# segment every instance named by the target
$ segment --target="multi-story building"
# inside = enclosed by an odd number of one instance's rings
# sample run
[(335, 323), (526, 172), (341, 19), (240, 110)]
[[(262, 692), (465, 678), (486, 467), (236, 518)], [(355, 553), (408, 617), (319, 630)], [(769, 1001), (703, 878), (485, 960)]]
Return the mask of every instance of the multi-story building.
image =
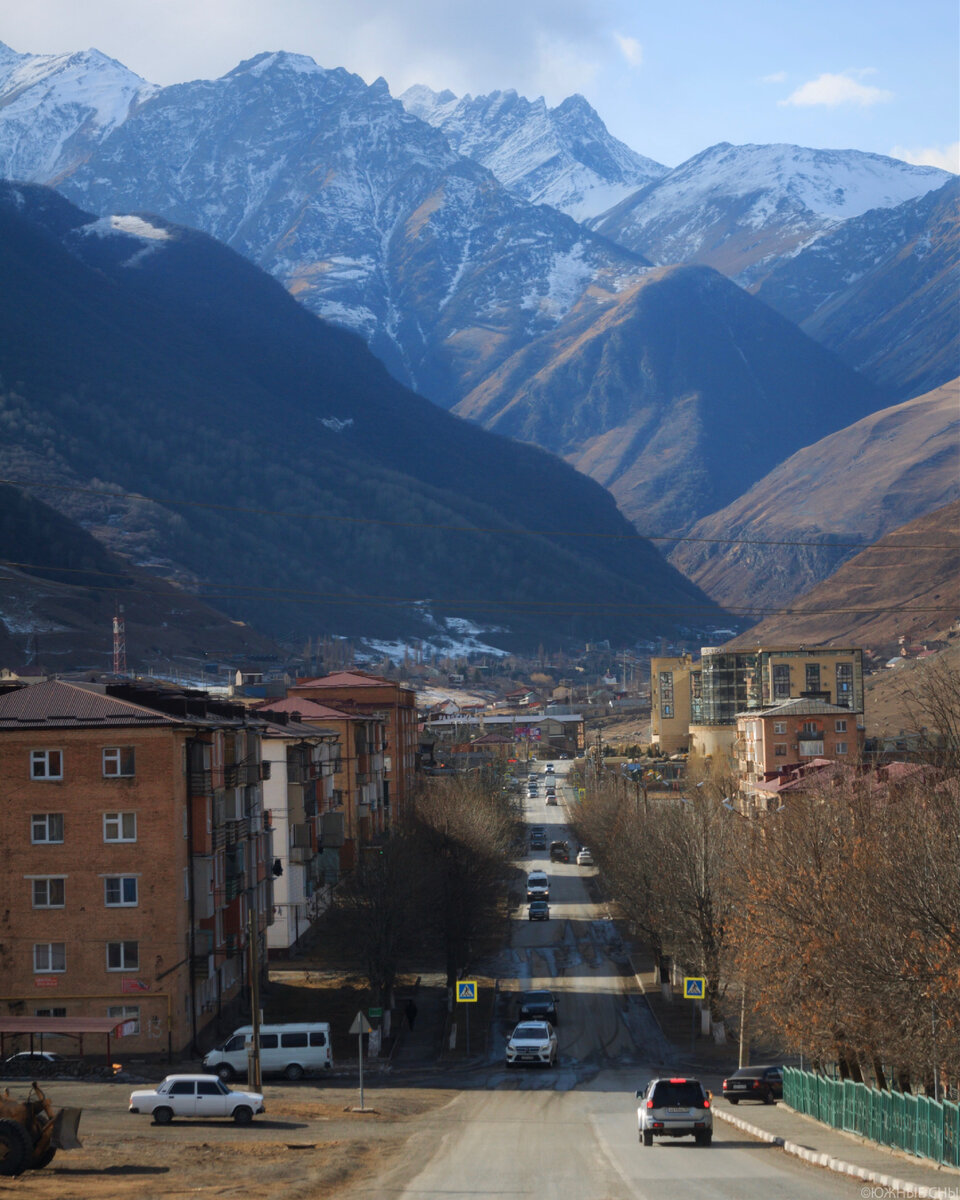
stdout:
[(651, 741), (658, 746), (661, 752), (668, 755), (686, 751), (689, 747), (691, 712), (691, 691), (690, 680), (692, 660), (688, 653), (677, 657), (655, 657), (651, 659)]
[(329, 796), (325, 796), (320, 814), (321, 852), (320, 870), (325, 883), (335, 883), (341, 872), (353, 869), (361, 848), (372, 843), (385, 829), (383, 782), (383, 747), (386, 735), (384, 721), (379, 714), (364, 714), (345, 711), (312, 701), (303, 696), (292, 696), (285, 699), (264, 702), (256, 711), (267, 718), (275, 714), (285, 714), (309, 726), (331, 730), (338, 737), (332, 766), (333, 784)]
[(860, 720), (862, 714), (852, 709), (818, 700), (804, 698), (785, 701), (768, 707), (739, 714), (737, 721), (736, 753), (740, 796), (752, 800), (759, 794), (757, 786), (793, 772), (799, 767), (829, 761), (853, 767), (860, 765), (864, 744), (864, 728)]
[(413, 689), (385, 678), (354, 670), (340, 672), (314, 679), (300, 680), (288, 689), (288, 697), (303, 697), (348, 713), (377, 717), (384, 722), (386, 736), (383, 748), (383, 807), (381, 814), (388, 824), (390, 819), (398, 820), (403, 817), (406, 804), (413, 791), (417, 746), (417, 721), (416, 694)]
[(323, 839), (322, 818), (332, 807), (334, 775), (340, 764), (339, 735), (335, 730), (296, 721), (288, 713), (263, 714), (262, 759), (269, 767), (263, 787), (263, 801), (273, 828), (273, 920), (266, 933), (270, 953), (289, 952), (327, 904), (330, 890), (322, 868)]
[(197, 1042), (248, 981), (246, 946), (251, 927), (256, 940), (255, 961), (266, 961), (265, 931), (272, 913), (271, 837), (261, 800), (260, 724), (240, 707), (196, 693), (128, 685), (83, 684), (54, 680), (0, 694), (0, 1011), (22, 1016), (113, 1017), (125, 1024), (125, 1051), (178, 1053)]
[(835, 704), (855, 712), (863, 712), (862, 650), (858, 648), (758, 647), (751, 651), (702, 648), (700, 662), (692, 666), (690, 672), (690, 752), (703, 757), (733, 756), (738, 714), (789, 699), (809, 698)]

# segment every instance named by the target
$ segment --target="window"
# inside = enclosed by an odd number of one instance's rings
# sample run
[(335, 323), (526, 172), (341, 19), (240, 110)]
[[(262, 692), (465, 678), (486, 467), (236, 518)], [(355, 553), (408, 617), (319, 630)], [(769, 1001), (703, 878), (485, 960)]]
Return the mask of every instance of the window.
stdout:
[(37, 878), (32, 880), (32, 903), (34, 908), (42, 908), (65, 907), (65, 877), (51, 877), (49, 878)]
[(41, 973), (64, 972), (66, 968), (65, 963), (65, 943), (38, 943), (33, 946), (34, 964), (34, 972)]
[(132, 777), (135, 773), (135, 747), (105, 747), (103, 751), (103, 776), (108, 777)]
[(773, 689), (773, 699), (790, 699), (790, 668), (789, 664), (774, 664), (772, 669)]
[(774, 743), (774, 750), (775, 756), (785, 757), (787, 753), (787, 743)]
[(64, 825), (63, 814), (59, 813), (32, 814), (31, 827), (31, 842), (36, 843), (62, 843), (64, 839)]
[(836, 702), (839, 706), (852, 707), (854, 681), (853, 674), (853, 663), (837, 663), (836, 668)]
[(113, 942), (107, 943), (107, 971), (126, 971), (139, 969), (139, 942), (131, 942)]
[(260, 1041), (261, 1049), (274, 1049), (278, 1048), (278, 1034), (261, 1034)]
[(805, 663), (805, 690), (808, 692), (820, 692), (820, 663)]
[(132, 1035), (140, 1033), (140, 1010), (139, 1006), (127, 1006), (109, 1006), (107, 1009), (107, 1017), (115, 1019), (118, 1023), (135, 1021), (135, 1027), (125, 1031), (125, 1035)]
[(195, 1095), (195, 1081), (191, 1080), (178, 1080), (173, 1082), (169, 1089), (169, 1095), (175, 1095), (191, 1096)]
[(835, 753), (838, 755), (848, 755), (848, 743), (844, 741), (845, 742), (837, 741), (835, 747)]
[(285, 1033), (281, 1035), (281, 1046), (285, 1048), (299, 1048), (308, 1046), (308, 1036), (306, 1031), (301, 1032)]
[(219, 1096), (223, 1094), (223, 1088), (218, 1080), (197, 1080), (197, 1094), (201, 1096)]
[(783, 735), (787, 733), (787, 724), (783, 721), (775, 721), (773, 725), (773, 733)]
[(310, 1045), (315, 1047), (318, 1046), (326, 1046), (326, 1035), (322, 1032), (311, 1032), (309, 1036), (310, 1038)]
[(104, 814), (104, 842), (135, 842), (137, 838), (136, 831), (136, 812), (109, 812)]
[(105, 906), (136, 906), (138, 902), (138, 880), (136, 876), (105, 877)]
[(802, 728), (802, 737), (816, 737), (820, 736), (819, 727), (817, 721), (804, 721)]
[(48, 1007), (46, 1008), (36, 1008), (34, 1014), (36, 1017), (52, 1017), (59, 1018), (66, 1017), (67, 1011), (65, 1007)]
[(847, 733), (847, 723), (846, 719), (837, 719), (835, 723), (835, 732), (840, 733)]
[(62, 752), (58, 750), (33, 750), (31, 754), (31, 779), (62, 779)]

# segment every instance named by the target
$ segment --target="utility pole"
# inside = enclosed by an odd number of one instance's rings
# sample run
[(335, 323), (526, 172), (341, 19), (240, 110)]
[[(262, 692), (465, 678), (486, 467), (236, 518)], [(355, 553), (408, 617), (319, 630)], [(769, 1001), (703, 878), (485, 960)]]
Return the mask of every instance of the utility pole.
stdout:
[(248, 915), (248, 948), (251, 1004), (252, 1014), (252, 1034), (249, 1058), (248, 1080), (252, 1090), (259, 1092), (262, 1086), (260, 1051), (260, 971), (257, 911), (255, 906), (251, 906)]
[(125, 676), (127, 672), (125, 640), (125, 624), (123, 614), (123, 605), (117, 605), (113, 621), (113, 675)]

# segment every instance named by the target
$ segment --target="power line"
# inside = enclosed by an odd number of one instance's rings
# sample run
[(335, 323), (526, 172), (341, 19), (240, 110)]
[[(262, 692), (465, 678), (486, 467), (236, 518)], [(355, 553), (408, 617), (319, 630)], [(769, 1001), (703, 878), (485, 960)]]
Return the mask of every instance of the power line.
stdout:
[[(391, 528), (426, 529), (457, 533), (511, 535), (521, 537), (580, 538), (607, 541), (650, 541), (718, 545), (769, 546), (807, 546), (822, 549), (866, 549), (877, 544), (872, 542), (844, 542), (808, 540), (715, 538), (695, 537), (684, 535), (635, 532), (622, 534), (572, 530), (540, 530), (502, 526), (492, 527), (450, 524), (437, 522), (392, 521), (384, 519), (285, 510), (176, 499), (161, 499), (132, 492), (116, 492), (77, 486), (6, 478), (0, 478), (0, 483), (16, 487), (61, 491), (94, 496), (116, 502), (144, 501), (164, 507), (196, 508), (223, 512), (275, 517), (294, 521), (305, 520)], [(905, 542), (885, 545), (882, 549), (947, 550), (956, 548), (955, 544), (923, 544)]]
[[(693, 616), (707, 614), (716, 619), (719, 607), (667, 604), (660, 605), (568, 600), (563, 601), (490, 599), (472, 597), (455, 599), (286, 588), (256, 587), (248, 585), (208, 584), (198, 583), (196, 589), (179, 593), (206, 603), (216, 600), (268, 599), (273, 602), (291, 604), (310, 602), (351, 606), (415, 606), (427, 603), (433, 608), (482, 609), (570, 613), (579, 611), (672, 614)], [(819, 609), (732, 606), (720, 610), (730, 615), (759, 616), (809, 616), (881, 614), (890, 612), (907, 615), (918, 615), (956, 612), (960, 603), (959, 597), (955, 604), (908, 607), (901, 605)], [(0, 566), (24, 571), (37, 570), (119, 579), (130, 577), (120, 572), (109, 572), (88, 568), (58, 567), (0, 559)], [(166, 585), (169, 590), (138, 586), (96, 585), (96, 591), (159, 596), (175, 599), (178, 592), (171, 583)]]

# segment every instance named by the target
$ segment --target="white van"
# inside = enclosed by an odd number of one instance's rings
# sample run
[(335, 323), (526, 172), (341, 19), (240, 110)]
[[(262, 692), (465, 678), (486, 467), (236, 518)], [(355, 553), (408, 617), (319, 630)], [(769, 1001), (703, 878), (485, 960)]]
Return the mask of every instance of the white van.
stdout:
[(526, 889), (528, 901), (536, 899), (549, 900), (549, 879), (545, 872), (541, 871), (533, 871), (528, 876)]
[[(330, 1023), (289, 1023), (285, 1024), (264, 1024), (260, 1026), (261, 1071), (265, 1074), (281, 1073), (289, 1080), (298, 1080), (307, 1073), (332, 1067)], [(225, 1082), (248, 1073), (248, 1048), (253, 1032), (252, 1025), (237, 1028), (223, 1046), (209, 1052), (203, 1059), (204, 1068), (216, 1074)]]

